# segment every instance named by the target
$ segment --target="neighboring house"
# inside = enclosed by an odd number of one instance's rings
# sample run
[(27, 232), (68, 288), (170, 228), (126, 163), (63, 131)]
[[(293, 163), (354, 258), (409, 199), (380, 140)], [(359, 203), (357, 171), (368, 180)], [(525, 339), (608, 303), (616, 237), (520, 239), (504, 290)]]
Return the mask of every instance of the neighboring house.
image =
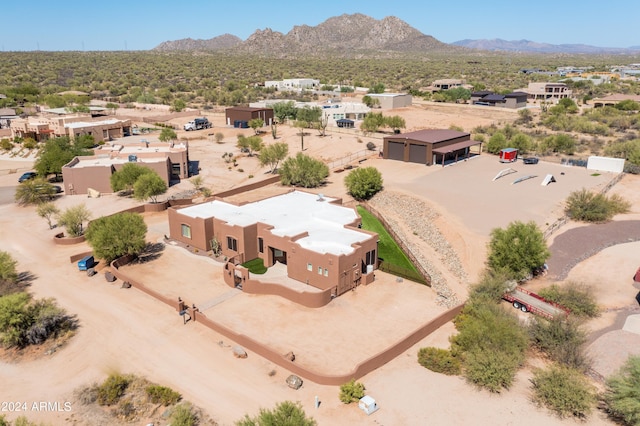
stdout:
[(434, 81), (431, 85), (427, 87), (427, 91), (435, 92), (440, 91), (447, 90), (458, 87), (462, 87), (468, 89), (472, 89), (473, 86), (466, 84), (464, 80), (458, 79), (440, 79)]
[(73, 138), (85, 135), (90, 135), (94, 137), (95, 142), (108, 141), (117, 138), (121, 138), (125, 135), (131, 134), (131, 120), (109, 119), (92, 121), (91, 117), (86, 114), (63, 117), (30, 117), (22, 119), (11, 120), (11, 129), (13, 137), (30, 137), (37, 141), (47, 140), (52, 137), (58, 137), (67, 136)]
[[(363, 103), (355, 102), (343, 102), (334, 100), (325, 102), (294, 102), (295, 108), (314, 107), (321, 107), (325, 116), (328, 120), (328, 125), (340, 127), (338, 121), (344, 119), (351, 120), (355, 122), (363, 120), (366, 115), (372, 110)], [(291, 100), (265, 100), (249, 104), (252, 108), (272, 108), (274, 104), (282, 102), (288, 102)]]
[(265, 81), (265, 88), (274, 88), (279, 91), (291, 91), (309, 89), (314, 89), (320, 86), (320, 82), (319, 80), (304, 78), (300, 78), (296, 79), (286, 79), (278, 81)]
[(15, 109), (9, 108), (0, 108), (0, 129), (6, 129), (10, 128), (10, 125), (11, 121), (18, 118)]
[(527, 103), (528, 94), (523, 92), (514, 92), (504, 95), (496, 94), (489, 91), (479, 91), (471, 93), (470, 102), (473, 105), (495, 106), (498, 107), (510, 108), (514, 109), (526, 107)]
[(472, 154), (469, 147), (479, 145), (478, 155), (481, 150), (481, 142), (471, 140), (469, 133), (454, 130), (438, 129), (428, 129), (384, 137), (383, 152), (382, 158), (429, 165), (438, 164), (444, 164), (449, 161), (456, 161), (467, 158)]
[(189, 178), (188, 163), (189, 165), (188, 147), (186, 143), (175, 144), (171, 143), (155, 142), (150, 143), (143, 140), (140, 144), (121, 145), (117, 144), (106, 144), (94, 150), (94, 156), (78, 156), (62, 167), (62, 172), (65, 195), (86, 194), (90, 188), (102, 193), (112, 193), (110, 178), (112, 174), (129, 161), (153, 169), (168, 184), (177, 180)]
[(264, 121), (264, 125), (271, 125), (274, 121), (274, 112), (272, 108), (241, 107), (231, 107), (225, 109), (226, 125), (241, 128), (249, 128), (249, 121), (260, 118)]
[(593, 105), (595, 107), (609, 106), (613, 106), (623, 101), (628, 100), (634, 101), (640, 103), (640, 95), (618, 94), (613, 94), (608, 96), (600, 98), (595, 98), (590, 101)]
[(234, 265), (261, 258), (267, 268), (278, 262), (286, 266), (287, 276), (292, 279), (337, 296), (361, 284), (368, 284), (374, 280), (373, 273), (377, 266), (377, 252), (378, 234), (358, 229), (361, 220), (355, 209), (341, 206), (341, 200), (295, 190), (288, 193), (245, 204), (233, 204), (219, 199), (192, 206), (180, 208), (170, 208), (168, 212), (170, 237), (201, 251), (211, 250), (213, 241), (219, 242), (222, 254), (232, 263), (224, 268), (230, 275)]
[(534, 82), (528, 84), (528, 87), (517, 90), (516, 92), (522, 92), (527, 93), (528, 99), (533, 100), (553, 101), (557, 102), (559, 99), (570, 98), (572, 95), (572, 90), (564, 83)]
[[(53, 108), (41, 109), (42, 113), (53, 115), (62, 116), (70, 115), (71, 114), (76, 115), (80, 115), (77, 113), (73, 113), (69, 108), (65, 107), (59, 108)], [(107, 115), (108, 109), (104, 107), (96, 106), (88, 106), (89, 111), (88, 116), (94, 117)]]
[(408, 94), (400, 93), (383, 93), (381, 94), (368, 94), (368, 96), (379, 101), (379, 104), (382, 109), (393, 109), (397, 108), (408, 107), (412, 105), (412, 95)]

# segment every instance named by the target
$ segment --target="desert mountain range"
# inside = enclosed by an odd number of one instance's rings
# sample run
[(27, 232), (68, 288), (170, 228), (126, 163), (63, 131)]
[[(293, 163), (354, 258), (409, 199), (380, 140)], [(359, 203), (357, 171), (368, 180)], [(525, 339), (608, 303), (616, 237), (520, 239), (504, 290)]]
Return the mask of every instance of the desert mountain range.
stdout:
[(502, 51), (528, 53), (607, 53), (611, 54), (638, 53), (640, 48), (607, 48), (578, 44), (567, 44), (555, 45), (524, 40), (512, 41), (498, 39), (488, 40), (462, 40), (450, 44), (444, 43), (431, 36), (422, 33), (397, 17), (391, 16), (378, 20), (359, 13), (345, 14), (330, 18), (316, 26), (301, 25), (295, 26), (286, 34), (267, 28), (263, 30), (258, 29), (244, 41), (235, 35), (225, 34), (205, 40), (189, 38), (163, 42), (152, 50), (165, 52), (178, 51), (211, 51), (283, 57), (331, 55), (348, 56), (371, 55), (380, 56), (412, 53), (465, 52), (477, 50), (490, 51)]

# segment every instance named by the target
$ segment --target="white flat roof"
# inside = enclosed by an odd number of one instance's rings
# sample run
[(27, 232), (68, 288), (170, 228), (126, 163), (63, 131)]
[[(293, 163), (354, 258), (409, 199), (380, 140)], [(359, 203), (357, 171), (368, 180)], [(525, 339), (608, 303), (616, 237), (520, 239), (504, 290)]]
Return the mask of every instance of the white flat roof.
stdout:
[(79, 122), (67, 123), (63, 126), (65, 127), (70, 128), (93, 127), (91, 126), (108, 125), (115, 124), (121, 122), (122, 122), (122, 120), (114, 119), (110, 119), (106, 120), (89, 122)]
[(277, 236), (292, 237), (308, 231), (308, 236), (295, 241), (302, 247), (315, 252), (339, 255), (352, 253), (354, 249), (351, 245), (371, 239), (371, 235), (360, 231), (345, 228), (344, 226), (355, 221), (358, 217), (355, 210), (331, 203), (335, 199), (327, 197), (322, 197), (324, 201), (318, 201), (319, 195), (296, 191), (249, 204), (238, 206), (217, 200), (180, 209), (179, 213), (192, 218), (217, 218), (230, 224), (244, 227), (260, 222), (273, 226), (272, 233)]
[[(86, 158), (84, 159), (80, 158), (78, 163), (72, 166), (74, 168), (78, 168), (107, 166), (111, 166), (117, 164), (123, 164), (129, 162), (127, 158), (101, 158), (97, 157), (95, 158)], [(166, 158), (162, 157), (157, 157), (153, 158), (138, 158), (137, 161), (139, 163), (153, 163), (166, 162)]]

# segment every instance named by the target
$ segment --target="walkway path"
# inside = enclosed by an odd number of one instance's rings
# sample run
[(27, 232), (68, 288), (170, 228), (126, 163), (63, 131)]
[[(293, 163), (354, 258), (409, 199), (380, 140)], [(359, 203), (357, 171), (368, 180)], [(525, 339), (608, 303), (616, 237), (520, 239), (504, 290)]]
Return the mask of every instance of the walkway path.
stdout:
[(551, 254), (548, 264), (549, 268), (549, 278), (559, 281), (565, 279), (572, 268), (582, 261), (594, 255), (604, 249), (619, 244), (640, 241), (640, 220), (629, 220), (625, 221), (614, 221), (602, 224), (593, 224), (571, 229), (557, 236), (550, 248)]

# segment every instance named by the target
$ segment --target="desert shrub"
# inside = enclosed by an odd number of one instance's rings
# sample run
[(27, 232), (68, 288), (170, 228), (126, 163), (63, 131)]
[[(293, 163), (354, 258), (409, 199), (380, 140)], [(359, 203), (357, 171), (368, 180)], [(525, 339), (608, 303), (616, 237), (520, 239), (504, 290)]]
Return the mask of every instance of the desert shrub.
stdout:
[(508, 142), (504, 134), (500, 130), (492, 135), (486, 145), (486, 151), (492, 154), (497, 154), (501, 150), (508, 147)]
[(504, 271), (510, 277), (517, 280), (525, 279), (536, 269), (543, 265), (549, 254), (543, 234), (534, 222), (523, 223), (518, 220), (509, 224), (506, 229), (498, 228), (492, 230), (489, 246), (488, 265), (493, 271)]
[(352, 170), (345, 178), (345, 185), (349, 193), (357, 200), (365, 200), (369, 199), (382, 189), (383, 185), (383, 181), (381, 173), (374, 167), (366, 167)]
[(508, 275), (503, 271), (485, 270), (478, 283), (471, 286), (468, 299), (471, 301), (479, 301), (483, 300), (488, 302), (492, 301), (497, 303), (501, 301), (504, 294), (507, 289), (507, 283), (509, 279)]
[(4, 415), (0, 415), (0, 426), (11, 426), (10, 422), (6, 419), (5, 415), (3, 414)]
[(516, 373), (521, 363), (519, 359), (506, 352), (483, 350), (477, 349), (465, 354), (464, 374), (466, 379), (471, 383), (495, 393), (499, 393), (503, 389), (508, 389), (513, 382)]
[(625, 213), (629, 210), (630, 204), (626, 201), (616, 194), (609, 197), (600, 193), (594, 193), (583, 188), (582, 190), (571, 192), (566, 202), (565, 212), (569, 217), (575, 220), (589, 222), (604, 222), (610, 220), (614, 215), (618, 214)]
[(562, 286), (554, 284), (539, 291), (539, 294), (546, 299), (559, 304), (569, 309), (574, 316), (583, 317), (593, 318), (599, 316), (599, 311), (596, 299), (589, 288), (581, 284), (573, 282), (569, 282)]
[(566, 367), (553, 365), (546, 369), (539, 369), (535, 371), (531, 381), (533, 389), (533, 399), (537, 404), (547, 407), (561, 417), (573, 416), (580, 418), (585, 418), (591, 411), (596, 401), (596, 394), (595, 390), (584, 375), (579, 371)]
[(124, 394), (132, 380), (131, 376), (127, 376), (118, 374), (111, 374), (98, 388), (97, 393), (97, 397), (96, 399), (99, 405), (106, 405), (108, 406), (116, 404)]
[(90, 405), (96, 402), (97, 400), (99, 386), (96, 382), (90, 386), (78, 389), (74, 393), (74, 395), (77, 399), (82, 405)]
[(329, 170), (326, 164), (319, 160), (317, 160), (301, 153), (297, 153), (296, 157), (290, 157), (285, 160), (279, 170), (282, 185), (290, 186), (298, 186), (306, 188), (313, 188), (322, 184), (329, 174)]
[(503, 310), (495, 301), (475, 300), (467, 303), (458, 317), (454, 321), (459, 333), (450, 338), (452, 355), (461, 358), (464, 375), (470, 382), (494, 392), (498, 392), (503, 388), (508, 388), (511, 384), (518, 368), (523, 363), (528, 345), (528, 336), (526, 330), (520, 326), (516, 317), (508, 311)]
[(352, 402), (356, 402), (365, 395), (365, 388), (364, 384), (360, 382), (356, 382), (354, 378), (352, 380), (340, 386), (340, 391), (339, 398), (343, 403), (348, 404)]
[(418, 353), (418, 361), (420, 365), (432, 371), (448, 375), (458, 375), (461, 371), (461, 363), (459, 359), (453, 356), (451, 352), (448, 350), (432, 347), (426, 347), (420, 349)]
[(261, 409), (259, 415), (252, 418), (247, 415), (241, 420), (235, 423), (236, 426), (313, 426), (318, 425), (314, 419), (307, 416), (299, 402), (295, 403), (288, 401), (277, 404), (273, 410)]
[(134, 403), (130, 400), (121, 400), (118, 404), (117, 408), (114, 413), (119, 417), (126, 419), (130, 419), (135, 416), (136, 410)]
[(640, 425), (640, 356), (630, 356), (621, 369), (607, 380), (606, 385), (607, 387), (603, 397), (609, 416), (621, 422), (626, 425), (635, 426)]
[(8, 151), (12, 149), (14, 145), (13, 144), (9, 139), (4, 139), (0, 140), (0, 149), (5, 150), (3, 151)]
[(178, 405), (171, 411), (170, 420), (170, 424), (173, 426), (194, 426), (199, 423), (199, 419), (192, 406), (188, 403), (184, 403), (179, 405)]
[(55, 337), (64, 332), (77, 328), (77, 320), (66, 313), (63, 309), (58, 307), (53, 299), (43, 299), (32, 301), (30, 295), (24, 292), (18, 292), (0, 297), (0, 339), (4, 347), (14, 347), (23, 348), (31, 344), (40, 344), (50, 337)]
[(151, 402), (156, 404), (159, 403), (165, 406), (171, 405), (177, 403), (181, 398), (181, 394), (175, 391), (170, 388), (164, 386), (154, 385), (150, 385), (145, 390)]
[(584, 345), (586, 342), (586, 333), (579, 325), (576, 321), (560, 318), (549, 320), (535, 317), (529, 326), (529, 332), (533, 345), (543, 351), (553, 360), (569, 368), (585, 371), (590, 367), (590, 361), (585, 354), (584, 349)]

